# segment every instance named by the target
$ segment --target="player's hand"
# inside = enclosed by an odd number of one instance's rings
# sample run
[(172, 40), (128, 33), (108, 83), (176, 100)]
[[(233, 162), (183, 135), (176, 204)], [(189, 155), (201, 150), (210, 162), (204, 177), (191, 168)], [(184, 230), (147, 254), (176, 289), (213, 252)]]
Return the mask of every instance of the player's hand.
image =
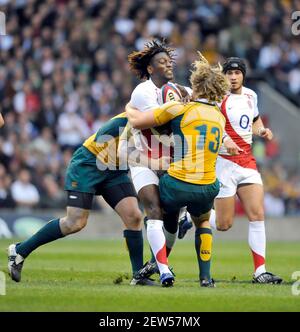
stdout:
[(184, 97), (188, 96), (188, 93), (186, 89), (182, 86), (176, 83), (175, 84), (176, 88), (178, 89), (182, 97)]
[(186, 89), (182, 86), (176, 83), (175, 84), (176, 88), (178, 89), (181, 95), (180, 102), (184, 104), (185, 105), (191, 101), (192, 101), (192, 96), (190, 96)]
[(244, 150), (240, 148), (231, 138), (227, 138), (224, 142), (224, 145), (227, 150), (227, 152), (231, 155), (239, 155), (241, 151), (242, 153), (243, 151)]
[(272, 140), (273, 136), (273, 135), (272, 131), (268, 128), (263, 128), (259, 130), (259, 136), (268, 140)]
[(192, 101), (192, 97), (190, 95), (186, 95), (186, 96), (181, 98), (180, 101), (182, 103), (185, 105), (191, 101)]

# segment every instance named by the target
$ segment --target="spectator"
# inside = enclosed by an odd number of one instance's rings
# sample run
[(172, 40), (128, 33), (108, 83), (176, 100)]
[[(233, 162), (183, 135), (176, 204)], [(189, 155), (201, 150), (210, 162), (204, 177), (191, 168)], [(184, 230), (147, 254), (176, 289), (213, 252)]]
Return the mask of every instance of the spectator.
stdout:
[(52, 209), (61, 209), (65, 208), (66, 204), (66, 196), (63, 190), (60, 188), (55, 179), (52, 175), (48, 175), (44, 177), (42, 182), (43, 186), (43, 192), (41, 196), (40, 204), (41, 208)]
[(12, 197), (18, 207), (25, 208), (34, 208), (39, 203), (40, 197), (39, 193), (37, 189), (31, 182), (31, 176), (28, 170), (26, 169), (21, 169), (17, 180), (13, 183), (11, 187), (12, 193)]
[(274, 217), (283, 217), (285, 213), (285, 208), (283, 200), (281, 199), (281, 195), (279, 190), (278, 190), (272, 192), (268, 192), (265, 194), (264, 201), (265, 212), (267, 216)]
[(13, 208), (15, 205), (14, 201), (12, 197), (10, 189), (11, 183), (11, 178), (8, 174), (7, 176), (5, 168), (1, 163), (0, 166), (0, 208)]
[(169, 20), (167, 18), (167, 13), (163, 11), (158, 11), (155, 17), (150, 19), (147, 24), (147, 28), (149, 35), (156, 36), (164, 37), (166, 38), (170, 36), (172, 32), (173, 28), (173, 23)]

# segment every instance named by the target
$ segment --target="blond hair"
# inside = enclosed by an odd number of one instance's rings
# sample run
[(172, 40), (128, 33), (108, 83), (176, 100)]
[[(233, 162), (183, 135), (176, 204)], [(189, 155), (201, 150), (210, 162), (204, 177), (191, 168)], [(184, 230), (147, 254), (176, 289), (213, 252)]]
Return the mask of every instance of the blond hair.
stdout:
[(215, 66), (211, 66), (204, 56), (198, 51), (199, 59), (192, 63), (193, 68), (190, 80), (192, 87), (194, 98), (204, 98), (211, 102), (220, 102), (229, 90), (230, 88), (230, 84), (227, 78), (222, 72), (222, 67), (219, 65)]

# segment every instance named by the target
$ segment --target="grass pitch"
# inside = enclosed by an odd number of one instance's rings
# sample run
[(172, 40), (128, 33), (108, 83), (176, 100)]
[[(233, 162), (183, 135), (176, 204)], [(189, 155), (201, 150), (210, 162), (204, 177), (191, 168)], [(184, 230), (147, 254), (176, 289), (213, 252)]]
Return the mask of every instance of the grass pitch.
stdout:
[[(200, 288), (198, 280), (198, 270), (193, 241), (178, 240), (169, 261), (176, 274), (176, 282), (173, 288), (130, 286), (130, 265), (128, 255), (122, 240), (108, 240), (88, 241), (64, 239), (40, 248), (27, 259), (24, 265), (21, 283), (15, 283), (6, 276), (6, 296), (0, 296), (0, 311), (60, 311), (137, 312), (141, 311), (156, 312), (248, 311), (300, 311), (300, 296), (292, 295), (292, 283), (291, 276), (294, 271), (300, 271), (300, 243), (268, 243), (267, 269), (283, 277), (286, 282), (281, 285), (255, 285), (251, 283), (252, 271), (252, 259), (246, 242), (225, 242), (215, 241), (212, 266), (212, 274), (217, 283), (217, 287), (213, 289)], [(13, 241), (0, 240), (0, 271), (6, 271), (7, 259), (4, 249)], [(148, 257), (148, 245), (145, 245), (145, 261)]]

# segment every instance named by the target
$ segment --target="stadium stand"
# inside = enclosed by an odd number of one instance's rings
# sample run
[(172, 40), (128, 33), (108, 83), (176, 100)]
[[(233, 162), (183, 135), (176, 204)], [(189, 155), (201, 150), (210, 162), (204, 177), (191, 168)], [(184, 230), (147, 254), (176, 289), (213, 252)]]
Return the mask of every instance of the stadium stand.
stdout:
[[(175, 73), (176, 81), (187, 85), (190, 65), (194, 60), (198, 49), (212, 63), (222, 62), (224, 57), (234, 55), (247, 59), (251, 77), (255, 80), (263, 79), (300, 107), (300, 42), (291, 32), (291, 11), (300, 10), (300, 1), (278, 0), (242, 1), (219, 0), (169, 1), (112, 0), (108, 1), (96, 0), (22, 0), (10, 1), (0, 0), (0, 10), (6, 14), (6, 36), (0, 36), (0, 110), (5, 120), (5, 126), (0, 129), (0, 208), (27, 206), (44, 208), (63, 207), (65, 203), (63, 190), (64, 172), (74, 150), (112, 116), (122, 111), (137, 81), (129, 71), (127, 56), (132, 50), (141, 48), (153, 36), (167, 38), (175, 48), (177, 55)], [(293, 166), (290, 170), (281, 164), (281, 141), (275, 141), (266, 145), (257, 139), (254, 144), (254, 152), (262, 168), (267, 193), (266, 201), (278, 207), (266, 213), (279, 215), (300, 215), (300, 181), (299, 168)], [(20, 202), (17, 191), (25, 186), (34, 198), (31, 202)]]

